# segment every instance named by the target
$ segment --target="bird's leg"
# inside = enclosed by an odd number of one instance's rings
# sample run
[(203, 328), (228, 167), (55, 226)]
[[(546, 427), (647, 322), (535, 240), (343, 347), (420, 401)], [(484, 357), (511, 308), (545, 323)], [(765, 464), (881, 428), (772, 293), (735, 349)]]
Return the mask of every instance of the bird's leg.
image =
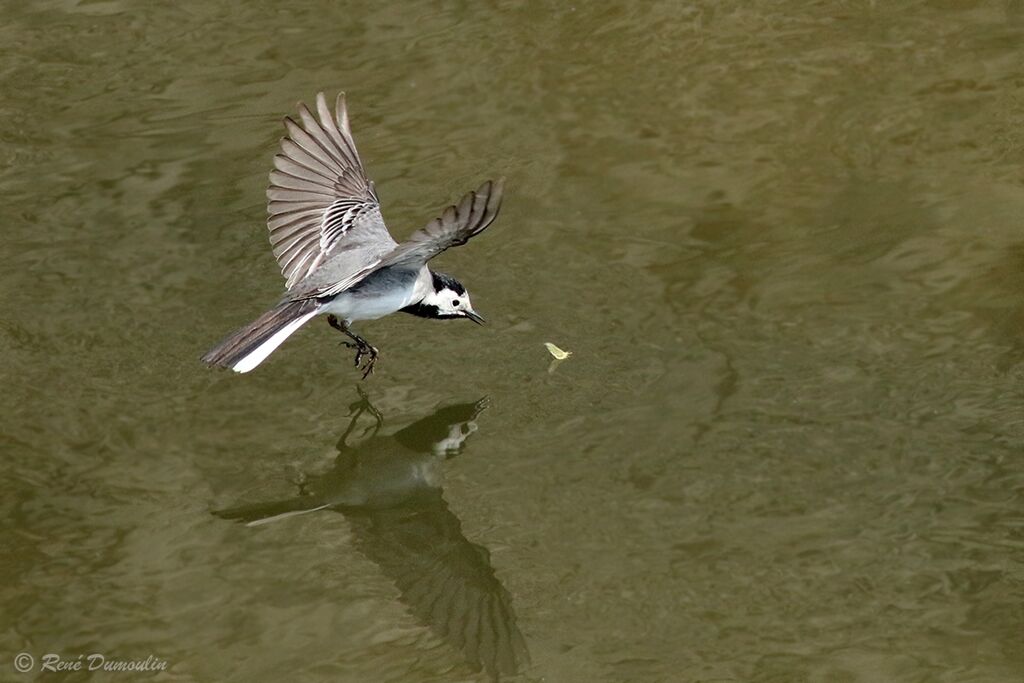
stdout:
[[(356, 341), (356, 336), (352, 334), (347, 325), (334, 315), (330, 313), (327, 317), (327, 321), (330, 326), (346, 335)], [(356, 348), (357, 344), (342, 341), (341, 343), (350, 348)]]
[(372, 373), (379, 354), (377, 349), (371, 345), (363, 338), (351, 330), (346, 323), (332, 314), (328, 314), (327, 320), (330, 325), (352, 339), (354, 343), (342, 342), (350, 348), (356, 348), (356, 354), (354, 363), (355, 367), (359, 367), (362, 359), (365, 355), (368, 359), (361, 369), (363, 370), (363, 379), (365, 379)]

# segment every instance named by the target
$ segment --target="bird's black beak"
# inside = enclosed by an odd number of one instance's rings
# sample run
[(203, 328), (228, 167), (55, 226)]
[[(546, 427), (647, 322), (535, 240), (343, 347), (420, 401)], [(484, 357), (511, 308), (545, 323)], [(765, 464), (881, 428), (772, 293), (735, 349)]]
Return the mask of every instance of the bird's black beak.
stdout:
[(485, 319), (473, 311), (469, 310), (464, 312), (466, 317), (478, 325), (482, 325), (486, 322)]

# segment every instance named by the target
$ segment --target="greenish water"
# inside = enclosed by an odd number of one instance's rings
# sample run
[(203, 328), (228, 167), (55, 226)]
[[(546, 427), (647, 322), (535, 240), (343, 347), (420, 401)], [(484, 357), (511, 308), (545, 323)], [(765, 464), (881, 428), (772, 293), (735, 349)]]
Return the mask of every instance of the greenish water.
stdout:
[[(1024, 6), (1020, 0), (777, 2), (406, 4), (7, 2), (0, 31), (0, 213), (6, 241), (0, 279), (3, 553), (0, 557), (0, 680), (321, 681), (469, 681), (517, 668), (523, 681), (1000, 682), (1024, 679)], [(265, 237), (263, 194), (283, 115), (320, 90), (347, 90), (355, 135), (393, 231), (403, 237), (486, 177), (507, 176), (506, 205), (491, 230), (437, 263), (467, 284), (489, 327), (395, 316), (360, 328), (384, 352), (376, 374), (362, 385), (327, 324), (311, 324), (251, 375), (205, 369), (198, 355), (277, 299), (282, 283)], [(162, 659), (161, 673), (39, 673), (40, 658), (95, 653), (122, 660)], [(24, 651), (37, 660), (33, 674), (16, 673), (13, 658)], [(575, 352), (553, 369), (544, 341)], [(452, 428), (461, 448), (433, 447)]]

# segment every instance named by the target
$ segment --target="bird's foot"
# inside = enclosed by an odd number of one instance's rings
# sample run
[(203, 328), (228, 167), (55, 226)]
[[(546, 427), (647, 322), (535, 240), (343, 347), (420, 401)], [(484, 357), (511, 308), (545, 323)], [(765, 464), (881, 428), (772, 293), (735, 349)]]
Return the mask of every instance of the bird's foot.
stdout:
[[(362, 370), (364, 380), (372, 373), (379, 354), (377, 349), (371, 345), (363, 338), (351, 331), (347, 324), (332, 314), (328, 314), (327, 320), (330, 325), (350, 338), (353, 341), (345, 341), (339, 342), (351, 349), (356, 349), (354, 365)], [(360, 364), (365, 356), (366, 361), (360, 368)]]
[(357, 346), (357, 351), (355, 357), (355, 367), (359, 368), (361, 360), (365, 357), (367, 359), (360, 369), (363, 371), (362, 379), (365, 380), (369, 375), (373, 373), (375, 364), (377, 361), (379, 354), (378, 350), (374, 347), (365, 343)]

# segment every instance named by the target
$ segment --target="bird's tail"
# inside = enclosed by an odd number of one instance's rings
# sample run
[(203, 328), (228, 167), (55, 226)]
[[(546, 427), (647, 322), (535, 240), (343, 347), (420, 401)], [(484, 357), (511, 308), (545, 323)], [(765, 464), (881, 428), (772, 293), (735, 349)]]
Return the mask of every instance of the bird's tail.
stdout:
[(228, 367), (237, 372), (243, 373), (251, 371), (270, 355), (277, 347), (318, 312), (320, 304), (314, 300), (284, 301), (254, 321), (234, 332), (203, 356), (201, 360), (207, 364)]
[(325, 503), (311, 496), (301, 496), (296, 498), (265, 504), (258, 504), (214, 511), (213, 514), (223, 519), (244, 522), (248, 526), (257, 526), (271, 523), (290, 517), (319, 511), (330, 507), (330, 503)]

